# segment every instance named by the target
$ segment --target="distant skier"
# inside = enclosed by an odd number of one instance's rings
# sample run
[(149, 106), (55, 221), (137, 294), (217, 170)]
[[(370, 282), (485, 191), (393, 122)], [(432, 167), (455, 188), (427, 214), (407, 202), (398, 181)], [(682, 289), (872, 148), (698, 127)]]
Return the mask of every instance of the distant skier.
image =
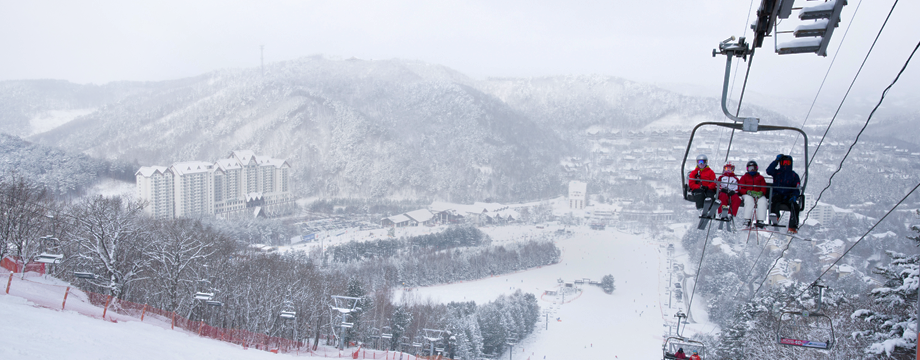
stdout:
[(719, 196), (719, 200), (722, 205), (718, 211), (722, 219), (726, 219), (730, 216), (732, 217), (736, 216), (739, 207), (741, 203), (741, 199), (737, 192), (739, 188), (739, 178), (734, 174), (735, 166), (730, 162), (723, 166), (723, 172), (718, 178)]
[(704, 203), (706, 198), (713, 198), (716, 193), (716, 179), (714, 171), (708, 167), (708, 159), (706, 155), (702, 154), (697, 157), (697, 166), (689, 175), (689, 181), (688, 186), (693, 195), (693, 199), (695, 200), (697, 209), (703, 209)]
[(758, 171), (758, 165), (755, 160), (750, 160), (745, 167), (747, 171), (739, 180), (739, 192), (742, 196), (744, 204), (744, 212), (745, 226), (749, 228), (752, 224), (753, 215), (756, 206), (757, 218), (756, 223), (757, 227), (762, 228), (767, 217), (767, 213), (766, 182), (764, 178)]
[(797, 203), (800, 192), (798, 188), (800, 185), (800, 176), (792, 169), (793, 163), (793, 158), (789, 155), (779, 154), (766, 170), (767, 174), (773, 176), (773, 191), (771, 197), (771, 213), (775, 214), (778, 221), (779, 217), (779, 205), (784, 204), (789, 206), (790, 219), (788, 225), (788, 233), (793, 234), (797, 233), (799, 209)]

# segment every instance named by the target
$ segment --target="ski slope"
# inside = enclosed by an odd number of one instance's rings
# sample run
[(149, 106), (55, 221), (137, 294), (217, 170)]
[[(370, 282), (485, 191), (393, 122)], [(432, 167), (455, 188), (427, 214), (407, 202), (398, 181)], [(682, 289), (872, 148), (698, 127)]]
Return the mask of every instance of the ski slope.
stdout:
[[(683, 263), (690, 273), (699, 259), (689, 259), (677, 240), (690, 225), (686, 224), (671, 225), (673, 232), (657, 239), (645, 234), (626, 233), (612, 228), (592, 230), (586, 226), (563, 227), (557, 224), (544, 224), (542, 230), (533, 225), (522, 225), (482, 228), (497, 246), (552, 234), (562, 252), (561, 261), (557, 264), (479, 280), (411, 289), (396, 293), (420, 300), (428, 298), (441, 302), (472, 300), (482, 304), (491, 301), (501, 294), (510, 294), (518, 289), (535, 294), (543, 313), (533, 334), (522, 340), (514, 348), (513, 359), (652, 359), (661, 357), (661, 344), (675, 322), (673, 314), (683, 309), (693, 285), (691, 273), (686, 274), (682, 287), (687, 290), (682, 301), (668, 298), (677, 276), (669, 273), (668, 244), (675, 244), (672, 261)], [(114, 323), (80, 315), (71, 311), (58, 311), (36, 306), (23, 298), (0, 293), (0, 359), (202, 359), (284, 357), (313, 358), (305, 355), (278, 355), (199, 337), (149, 322), (121, 321)], [(559, 279), (569, 283), (579, 279), (598, 281), (606, 274), (614, 275), (616, 290), (610, 296), (594, 285), (577, 285), (580, 291), (564, 296), (543, 295), (545, 291), (560, 290)], [(694, 321), (682, 333), (686, 336), (717, 331), (707, 320), (704, 298), (696, 296), (691, 314)]]
[[(676, 324), (673, 314), (687, 302), (686, 298), (680, 303), (674, 300), (669, 308), (667, 244), (675, 244), (674, 261), (687, 263), (686, 269), (691, 269), (697, 259), (688, 259), (678, 240), (689, 225), (681, 224), (672, 227), (676, 232), (665, 239), (651, 239), (645, 234), (624, 233), (615, 229), (592, 230), (586, 226), (564, 227), (552, 224), (538, 230), (534, 225), (481, 228), (499, 244), (523, 240), (540, 232), (568, 231), (569, 235), (560, 235), (556, 243), (563, 253), (559, 264), (481, 280), (412, 289), (402, 293), (422, 299), (429, 298), (441, 302), (472, 300), (481, 303), (492, 301), (500, 294), (509, 294), (519, 289), (536, 295), (544, 314), (533, 334), (514, 347), (513, 359), (652, 359), (661, 357), (661, 346), (670, 326)], [(559, 278), (566, 282), (587, 278), (597, 282), (606, 274), (614, 275), (616, 289), (610, 296), (596, 286), (585, 284), (577, 295), (565, 297), (543, 295), (546, 290), (559, 290)], [(705, 298), (695, 297), (692, 314), (694, 321), (682, 334), (690, 337), (699, 332), (711, 332), (715, 328), (706, 321)], [(692, 277), (683, 285), (692, 287)]]

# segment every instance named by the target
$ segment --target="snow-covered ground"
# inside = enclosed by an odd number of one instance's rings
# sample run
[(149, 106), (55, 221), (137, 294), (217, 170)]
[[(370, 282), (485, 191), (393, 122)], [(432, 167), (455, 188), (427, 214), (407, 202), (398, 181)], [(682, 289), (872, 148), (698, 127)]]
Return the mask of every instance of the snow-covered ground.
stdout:
[[(645, 235), (635, 235), (608, 228), (602, 231), (592, 230), (586, 226), (568, 227), (549, 225), (540, 230), (531, 225), (483, 228), (498, 244), (534, 236), (540, 232), (554, 232), (559, 229), (570, 231), (570, 235), (559, 238), (556, 245), (564, 251), (560, 263), (531, 270), (474, 281), (412, 289), (411, 294), (420, 299), (430, 298), (442, 302), (471, 300), (482, 303), (494, 300), (500, 294), (508, 294), (520, 289), (534, 294), (539, 299), (541, 308), (549, 314), (542, 317), (535, 333), (514, 347), (516, 359), (571, 359), (575, 358), (642, 359), (660, 357), (663, 338), (674, 323), (673, 315), (686, 301), (672, 301), (669, 309), (667, 242), (650, 239)], [(581, 291), (565, 297), (543, 295), (546, 290), (554, 291), (560, 288), (559, 279), (570, 283), (579, 279), (598, 281), (606, 274), (614, 275), (616, 288), (612, 295), (605, 294), (599, 287), (586, 284), (578, 286)], [(692, 337), (694, 333), (713, 330), (712, 324), (706, 323), (705, 300), (698, 297), (694, 300), (693, 317), (698, 323), (690, 325), (683, 335)], [(683, 251), (677, 250), (674, 255), (678, 261), (687, 260)], [(679, 232), (687, 226), (677, 226)]]
[[(697, 259), (689, 259), (677, 240), (689, 226), (683, 223), (671, 226), (673, 233), (661, 238), (652, 238), (646, 234), (625, 233), (610, 227), (605, 230), (592, 230), (586, 226), (564, 226), (551, 222), (540, 226), (522, 225), (481, 228), (499, 245), (547, 235), (555, 235), (557, 245), (563, 252), (561, 261), (554, 265), (473, 281), (410, 289), (398, 293), (418, 299), (430, 298), (440, 302), (473, 300), (479, 303), (491, 302), (499, 295), (521, 290), (535, 294), (544, 313), (535, 332), (514, 347), (514, 359), (564, 359), (587, 358), (618, 359), (646, 359), (660, 357), (663, 339), (674, 324), (676, 310), (684, 308), (693, 285), (690, 273)], [(0, 359), (42, 358), (119, 359), (184, 359), (257, 358), (277, 355), (255, 350), (243, 350), (238, 346), (203, 338), (144, 322), (130, 321), (108, 322), (71, 312), (35, 307), (22, 298), (0, 294), (0, 316), (4, 325), (0, 327)], [(560, 280), (570, 283), (583, 278), (597, 281), (609, 274), (615, 278), (616, 290), (608, 296), (597, 286), (587, 284), (577, 285), (579, 290), (564, 296), (544, 295), (545, 291), (560, 290)], [(695, 322), (682, 331), (685, 336), (717, 331), (708, 321), (703, 299), (698, 297), (693, 302), (692, 317)], [(685, 264), (688, 273), (681, 282), (684, 291), (682, 299), (669, 298), (679, 274), (669, 273), (672, 261)], [(384, 229), (371, 232), (357, 232), (328, 240), (325, 245), (343, 242), (387, 237)], [(441, 230), (436, 228), (399, 229), (400, 235), (415, 235)], [(320, 245), (314, 242), (283, 248), (301, 250)], [(668, 252), (668, 244), (675, 244), (674, 252)]]

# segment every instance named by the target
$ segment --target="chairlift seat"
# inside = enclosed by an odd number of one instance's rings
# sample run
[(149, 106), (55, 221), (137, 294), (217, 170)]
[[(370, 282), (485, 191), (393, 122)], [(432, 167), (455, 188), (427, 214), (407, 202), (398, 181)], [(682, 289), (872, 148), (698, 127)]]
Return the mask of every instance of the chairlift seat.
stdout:
[(390, 333), (383, 333), (382, 335), (381, 333), (381, 338), (387, 339), (391, 339), (392, 338), (392, 334)]
[(212, 299), (215, 295), (212, 293), (197, 292), (194, 297), (197, 300), (203, 300), (207, 301)]
[(60, 263), (63, 259), (63, 254), (57, 254), (41, 253), (34, 261), (41, 263), (56, 264)]
[(223, 303), (219, 301), (213, 300), (207, 300), (205, 303), (210, 306), (217, 307), (222, 307), (223, 305)]
[(279, 316), (280, 316), (280, 318), (287, 320), (291, 320), (296, 319), (296, 312), (290, 311), (282, 311)]
[(74, 272), (74, 277), (84, 279), (96, 279), (97, 276), (93, 273), (87, 272)]

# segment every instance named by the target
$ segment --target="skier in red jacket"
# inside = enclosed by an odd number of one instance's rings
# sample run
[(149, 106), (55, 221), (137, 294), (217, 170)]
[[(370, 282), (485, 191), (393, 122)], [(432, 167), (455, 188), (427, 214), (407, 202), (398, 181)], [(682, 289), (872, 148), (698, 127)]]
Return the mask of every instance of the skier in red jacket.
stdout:
[(721, 206), (718, 211), (722, 219), (728, 219), (729, 215), (733, 217), (737, 215), (738, 209), (741, 203), (741, 199), (738, 194), (739, 184), (739, 178), (734, 174), (735, 166), (730, 162), (723, 167), (723, 172), (718, 178), (719, 195), (718, 196)]
[(739, 182), (740, 188), (739, 192), (742, 196), (745, 205), (743, 215), (745, 219), (745, 226), (750, 228), (755, 208), (757, 215), (756, 226), (760, 228), (764, 228), (764, 223), (768, 215), (767, 208), (767, 185), (764, 177), (758, 171), (758, 165), (755, 160), (750, 160), (746, 166), (747, 172), (740, 178)]
[(703, 209), (705, 199), (714, 197), (716, 193), (716, 179), (715, 174), (712, 169), (708, 167), (708, 158), (702, 154), (697, 157), (697, 166), (689, 175), (689, 189), (692, 193), (697, 209)]

